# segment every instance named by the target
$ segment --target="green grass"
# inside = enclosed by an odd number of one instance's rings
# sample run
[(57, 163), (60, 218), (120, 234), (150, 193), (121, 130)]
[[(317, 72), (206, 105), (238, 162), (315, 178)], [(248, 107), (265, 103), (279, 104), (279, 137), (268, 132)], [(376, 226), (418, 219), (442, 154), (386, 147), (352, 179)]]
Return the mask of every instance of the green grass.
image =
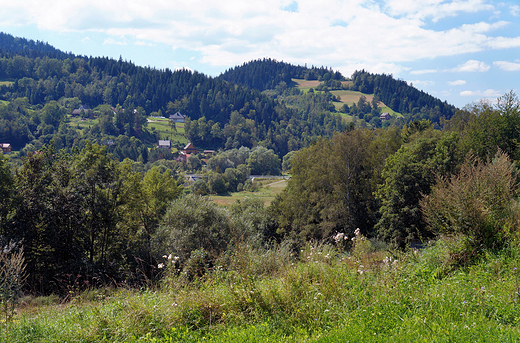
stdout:
[(14, 85), (14, 81), (4, 80), (0, 80), (0, 86), (4, 85), (6, 86), (10, 86)]
[(277, 195), (281, 193), (283, 189), (287, 186), (287, 180), (273, 179), (265, 179), (263, 180), (257, 180), (253, 181), (260, 184), (259, 189), (253, 192), (246, 191), (238, 192), (233, 192), (228, 195), (211, 195), (210, 197), (216, 204), (224, 206), (229, 206), (238, 200), (243, 201), (246, 197), (251, 198), (258, 198), (262, 200), (267, 207), (274, 199)]
[(393, 255), (397, 263), (385, 263), (384, 258), (393, 254), (386, 252), (342, 253), (327, 245), (308, 245), (302, 249), (297, 260), (291, 257), (290, 250), (281, 245), (268, 251), (259, 251), (247, 246), (238, 247), (228, 260), (216, 261), (221, 265), (202, 278), (188, 284), (179, 277), (171, 276), (161, 287), (141, 291), (125, 289), (92, 290), (74, 295), (71, 302), (65, 304), (41, 301), (23, 308), (13, 322), (0, 323), (0, 340), (7, 342), (316, 342), (515, 342), (520, 340), (519, 276), (515, 269), (520, 261), (520, 249), (514, 248), (499, 254), (486, 256), (479, 264), (443, 275), (438, 273), (439, 264), (432, 259), (439, 252), (431, 248), (421, 251)]
[(69, 126), (75, 129), (83, 130), (86, 129), (90, 128), (98, 123), (100, 121), (97, 119), (89, 119), (85, 118), (75, 117), (69, 115), (68, 117), (69, 121)]
[(158, 132), (160, 139), (164, 140), (168, 140), (177, 141), (184, 144), (188, 142), (187, 141), (184, 135), (185, 132), (184, 127), (184, 123), (176, 123), (176, 131), (172, 130), (170, 124), (169, 119), (165, 119), (149, 118), (147, 126), (150, 131), (154, 132)]
[[(330, 92), (335, 96), (340, 98), (340, 101), (333, 103), (337, 111), (345, 104), (351, 106), (355, 103), (357, 104), (361, 96), (365, 96), (367, 101), (370, 102), (373, 100), (374, 94), (365, 94), (358, 91), (346, 90), (334, 90)], [(313, 81), (309, 81), (301, 79), (291, 79), (297, 85), (295, 86), (305, 93), (311, 88), (315, 88), (323, 82), (314, 80)], [(387, 106), (384, 103), (380, 102), (378, 106), (382, 108), (382, 112), (387, 112), (394, 116), (401, 116), (401, 114), (392, 110)], [(346, 81), (342, 84), (352, 84), (352, 81)], [(347, 115), (342, 114), (343, 118)]]

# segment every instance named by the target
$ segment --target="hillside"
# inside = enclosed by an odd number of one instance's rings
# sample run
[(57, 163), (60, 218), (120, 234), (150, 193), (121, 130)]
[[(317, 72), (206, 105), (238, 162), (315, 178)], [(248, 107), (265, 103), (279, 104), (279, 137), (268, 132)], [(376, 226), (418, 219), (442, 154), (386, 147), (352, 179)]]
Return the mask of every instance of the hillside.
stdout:
[[(85, 57), (59, 51), (46, 43), (19, 38), (1, 33), (0, 41), (0, 141), (9, 142), (15, 150), (29, 151), (37, 149), (53, 140), (57, 147), (70, 149), (86, 140), (117, 143), (108, 147), (120, 160), (128, 157), (135, 160), (143, 154), (145, 148), (153, 148), (159, 138), (171, 137), (180, 148), (187, 140), (204, 149), (230, 149), (242, 146), (253, 147), (260, 144), (272, 149), (281, 157), (289, 152), (305, 147), (318, 137), (331, 137), (334, 132), (342, 131), (353, 126), (378, 128), (394, 124), (401, 125), (413, 119), (428, 119), (437, 125), (442, 117), (450, 118), (456, 109), (390, 76), (371, 74), (363, 71), (354, 73), (351, 82), (332, 68), (296, 66), (270, 59), (257, 60), (232, 68), (215, 78), (187, 70), (172, 71), (138, 66), (130, 62), (102, 57)], [(174, 136), (161, 126), (148, 124), (147, 116), (167, 116), (178, 111), (189, 117), (183, 128), (185, 138)], [(82, 122), (70, 117), (71, 112), (83, 104), (94, 110)], [(383, 110), (394, 116), (383, 123), (379, 117)], [(299, 79), (317, 86), (312, 88), (301, 85)], [(126, 136), (135, 140), (115, 139), (119, 136)], [(132, 147), (117, 145), (129, 141)]]
[[(28, 143), (37, 148), (48, 143), (56, 135), (61, 135), (59, 147), (69, 148), (79, 140), (107, 140), (102, 137), (123, 135), (137, 138), (145, 144), (153, 146), (158, 138), (147, 126), (146, 116), (151, 115), (168, 115), (179, 111), (190, 118), (185, 125), (186, 138), (201, 148), (212, 149), (246, 146), (252, 147), (261, 143), (281, 156), (305, 146), (315, 137), (330, 136), (333, 132), (345, 130), (346, 126), (339, 115), (329, 112), (309, 113), (304, 119), (298, 111), (289, 108), (254, 89), (237, 85), (219, 78), (212, 78), (199, 73), (186, 70), (171, 71), (137, 66), (130, 62), (100, 57), (86, 57), (70, 55), (61, 55), (57, 58), (49, 57), (47, 44), (29, 41), (31, 44), (14, 44), (11, 36), (3, 34), (5, 45), (0, 47), (4, 53), (0, 59), (0, 91), (0, 99), (9, 103), (0, 109), (0, 140), (11, 143), (16, 150), (23, 149)], [(81, 132), (60, 129), (60, 122), (67, 122), (67, 115), (81, 104), (88, 105), (100, 120)], [(42, 111), (49, 103), (53, 113), (45, 118), (47, 111)], [(124, 153), (119, 158), (130, 157), (135, 159), (135, 154), (128, 155)], [(285, 129), (288, 122), (292, 123), (291, 130)], [(32, 47), (29, 52), (24, 50), (24, 46)], [(142, 145), (136, 144), (136, 149), (141, 151)], [(137, 115), (130, 115), (135, 108)]]

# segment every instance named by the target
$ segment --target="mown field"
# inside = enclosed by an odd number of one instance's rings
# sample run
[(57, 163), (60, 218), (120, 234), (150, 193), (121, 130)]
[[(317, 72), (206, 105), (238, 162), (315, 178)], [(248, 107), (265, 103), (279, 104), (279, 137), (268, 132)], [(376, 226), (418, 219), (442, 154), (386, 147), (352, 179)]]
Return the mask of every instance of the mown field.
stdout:
[(209, 197), (217, 204), (224, 206), (229, 206), (238, 200), (243, 201), (246, 197), (251, 198), (258, 198), (262, 200), (267, 207), (274, 199), (277, 195), (281, 193), (283, 189), (287, 186), (287, 179), (282, 180), (278, 179), (262, 179), (253, 181), (259, 184), (259, 190), (252, 192), (246, 191), (238, 192), (234, 192), (227, 195), (213, 195)]
[[(333, 102), (338, 111), (344, 104), (351, 105), (358, 102), (361, 96), (365, 96), (368, 102), (370, 102), (373, 100), (374, 94), (364, 94), (358, 91), (346, 90), (334, 90), (330, 92), (337, 97), (340, 98), (340, 102)], [(296, 86), (305, 92), (306, 92), (311, 88), (315, 88), (323, 82), (315, 80), (292, 79)], [(393, 116), (401, 116), (401, 114), (392, 110), (381, 101), (378, 106), (381, 107), (382, 112), (387, 112)], [(343, 115), (347, 120), (351, 120), (351, 116)], [(346, 81), (342, 84), (352, 84), (352, 81)]]
[(169, 119), (164, 118), (148, 118), (147, 128), (153, 132), (158, 132), (160, 139), (165, 140), (170, 140), (179, 142), (183, 144), (187, 143), (186, 137), (184, 135), (185, 131), (184, 130), (184, 123), (175, 123), (176, 130), (172, 128), (170, 124)]

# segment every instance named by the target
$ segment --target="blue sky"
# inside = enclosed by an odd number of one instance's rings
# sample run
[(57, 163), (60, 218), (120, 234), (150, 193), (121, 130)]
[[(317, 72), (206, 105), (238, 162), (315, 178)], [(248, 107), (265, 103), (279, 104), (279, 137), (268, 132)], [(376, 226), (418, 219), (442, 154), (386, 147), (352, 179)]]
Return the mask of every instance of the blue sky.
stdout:
[(196, 0), (187, 1), (169, 0), (93, 0), (89, 1), (57, 0), (50, 2), (34, 0), (9, 1), (1, 0), (3, 6), (0, 15), (0, 31), (31, 39), (44, 41), (64, 51), (90, 56), (107, 56), (131, 61), (138, 65), (173, 69), (185, 67), (214, 77), (229, 68), (255, 59), (268, 57), (299, 65), (332, 67), (347, 76), (360, 69), (375, 73), (386, 73), (407, 81), (416, 87), (459, 107), (484, 99), (493, 100), (511, 90), (519, 94), (518, 83), (520, 72), (520, 6), (517, 1), (469, 0), (344, 0), (274, 0), (260, 1), (228, 0), (224, 1)]

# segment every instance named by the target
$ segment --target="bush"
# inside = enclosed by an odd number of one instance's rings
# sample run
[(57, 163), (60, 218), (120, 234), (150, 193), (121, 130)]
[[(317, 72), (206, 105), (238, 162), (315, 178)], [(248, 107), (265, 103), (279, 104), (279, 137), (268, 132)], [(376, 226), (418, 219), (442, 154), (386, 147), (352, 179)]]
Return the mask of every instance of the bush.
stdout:
[(507, 155), (503, 151), (498, 151), (493, 160), (486, 163), (469, 154), (461, 168), (460, 173), (449, 178), (438, 178), (430, 196), (425, 197), (420, 203), (427, 223), (435, 233), (451, 236), (464, 235), (464, 248), (458, 248), (459, 259), (469, 261), (487, 249), (500, 249), (507, 240), (511, 238), (511, 233), (518, 228), (520, 213), (517, 202), (513, 200), (517, 192), (516, 170)]
[(25, 261), (23, 252), (23, 248), (16, 250), (16, 244), (11, 243), (0, 249), (0, 305), (6, 321), (12, 318), (14, 314), (14, 309), (22, 294), (22, 288), (25, 277)]
[(210, 259), (213, 259), (226, 250), (231, 239), (231, 225), (226, 210), (215, 205), (211, 199), (192, 194), (172, 202), (163, 219), (156, 233), (152, 239), (153, 249), (159, 257), (165, 254), (173, 254), (180, 257), (181, 264), (187, 261), (190, 256), (192, 251), (203, 248), (207, 252)]

